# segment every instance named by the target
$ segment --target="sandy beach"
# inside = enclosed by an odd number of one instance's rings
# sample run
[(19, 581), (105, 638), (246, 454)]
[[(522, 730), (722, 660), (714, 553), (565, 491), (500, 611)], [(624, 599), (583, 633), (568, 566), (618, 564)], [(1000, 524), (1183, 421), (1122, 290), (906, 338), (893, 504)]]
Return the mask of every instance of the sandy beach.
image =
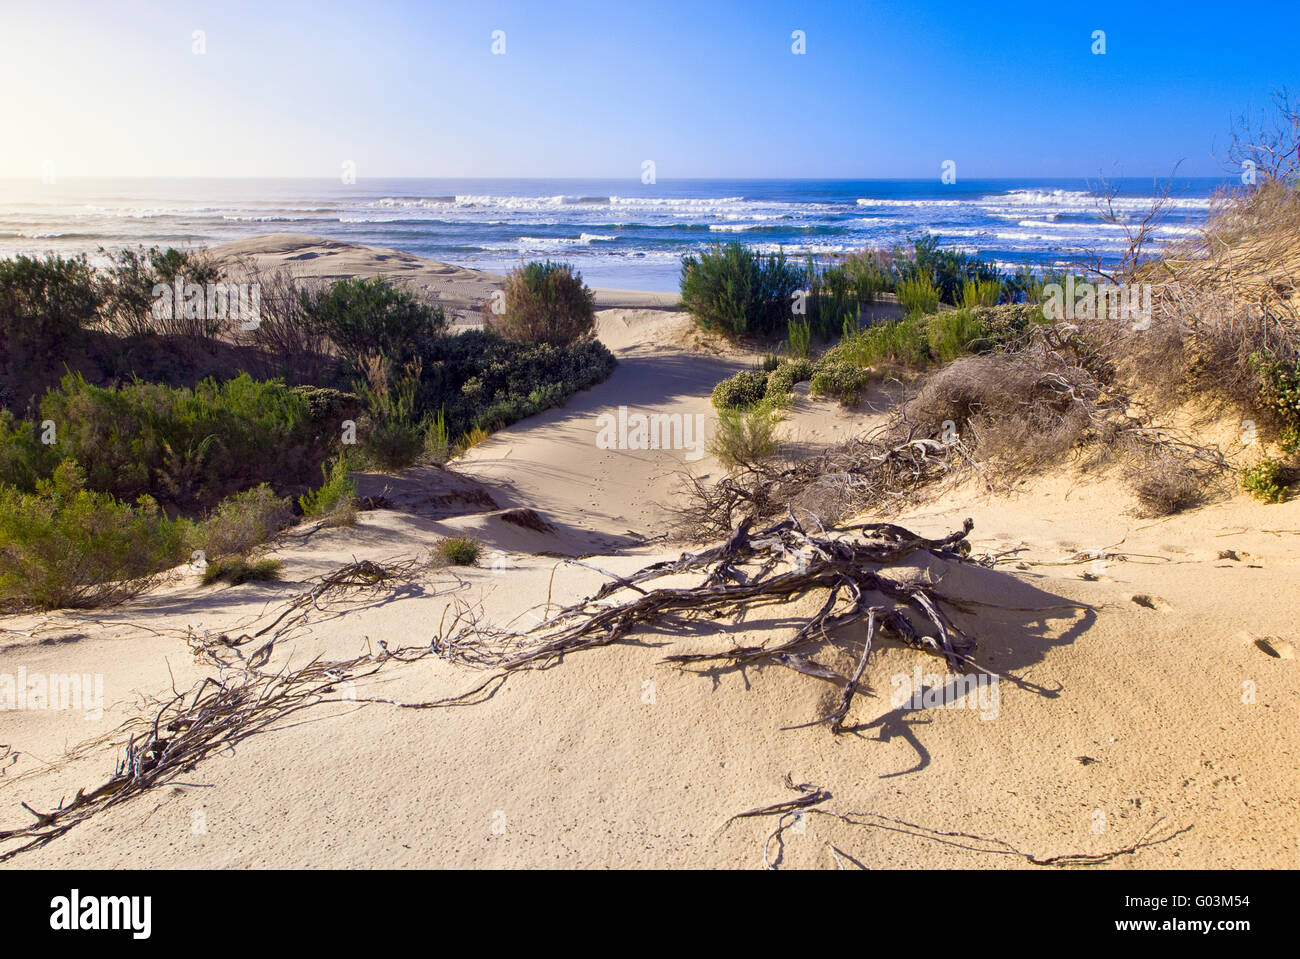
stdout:
[[(145, 796), (112, 807), (5, 868), (453, 867), (762, 867), (771, 820), (730, 816), (791, 797), (784, 777), (829, 791), (827, 808), (860, 821), (813, 814), (783, 835), (782, 867), (1032, 868), (1030, 859), (1100, 854), (1159, 839), (1100, 868), (1295, 868), (1300, 862), (1300, 689), (1296, 649), (1300, 642), (1300, 501), (1264, 506), (1240, 492), (1164, 520), (1141, 519), (1113, 470), (1066, 462), (1009, 490), (990, 492), (975, 477), (921, 496), (887, 518), (937, 538), (973, 520), (972, 555), (997, 558), (991, 565), (914, 560), (910, 573), (971, 604), (957, 619), (978, 641), (978, 663), (1000, 678), (973, 707), (894, 705), (900, 676), (947, 684), (943, 661), (886, 639), (873, 655), (842, 735), (811, 723), (826, 710), (827, 683), (772, 666), (696, 674), (664, 664), (664, 656), (700, 647), (702, 633), (649, 630), (612, 645), (571, 653), (545, 669), (521, 671), (468, 704), (422, 710), (368, 700), (421, 703), (471, 689), (486, 675), (436, 657), (394, 663), (345, 685), (338, 700), (289, 716)], [(5, 826), (25, 815), (19, 801), (44, 809), (109, 775), (122, 744), (113, 731), (148, 698), (187, 688), (209, 673), (184, 634), (237, 635), (301, 592), (308, 579), (354, 561), (423, 559), (440, 536), (468, 533), (485, 544), (489, 559), (475, 568), (422, 568), (397, 589), (320, 606), (273, 653), (279, 665), (357, 656), (372, 648), (431, 642), (456, 607), (502, 627), (592, 593), (608, 580), (691, 548), (665, 539), (681, 474), (717, 478), (723, 468), (704, 451), (600, 449), (599, 418), (625, 407), (713, 420), (710, 393), (717, 382), (762, 357), (705, 343), (668, 294), (597, 291), (598, 336), (619, 359), (612, 377), (555, 408), (502, 429), (447, 466), (361, 476), (361, 493), (386, 499), (350, 528), (295, 527), (270, 550), (285, 563), (282, 582), (201, 586), (191, 573), (115, 609), (9, 616), (0, 625), (0, 659), (8, 672), (103, 674), (103, 715), (34, 709), (6, 714), (3, 740), (10, 752), (0, 785)], [(412, 284), (465, 318), (501, 278), (392, 251), (276, 233), (213, 252), (319, 278), (377, 274)], [(781, 429), (788, 442), (823, 447), (870, 428), (886, 411), (809, 399), (804, 383)], [(757, 609), (741, 623), (717, 622), (728, 643), (756, 644), (784, 634), (804, 607)], [(520, 524), (524, 508), (545, 522)]]

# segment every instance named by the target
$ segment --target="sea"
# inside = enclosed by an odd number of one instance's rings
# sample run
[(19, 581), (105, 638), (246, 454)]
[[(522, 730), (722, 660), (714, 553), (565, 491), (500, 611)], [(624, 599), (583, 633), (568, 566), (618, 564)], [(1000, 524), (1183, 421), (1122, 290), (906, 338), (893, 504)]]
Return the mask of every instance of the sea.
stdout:
[[(49, 177), (51, 181), (0, 179), (0, 256), (53, 252), (103, 258), (102, 250), (135, 245), (193, 248), (274, 232), (301, 233), (400, 250), (454, 264), (501, 272), (528, 260), (549, 259), (573, 263), (590, 286), (665, 291), (678, 290), (682, 257), (717, 242), (738, 241), (765, 253), (781, 250), (794, 257), (824, 256), (868, 248), (888, 248), (929, 232), (943, 247), (979, 255), (1007, 269), (1068, 266), (1095, 254), (1112, 263), (1126, 249), (1124, 226), (1103, 221), (1096, 204), (1096, 182), (1085, 178), (960, 180), (691, 179), (645, 183), (637, 179), (358, 179), (355, 183), (318, 179), (102, 179)], [(1232, 184), (1217, 178), (1174, 179), (1169, 213), (1154, 233), (1159, 244), (1193, 237), (1208, 215), (1215, 190)], [(1155, 184), (1151, 179), (1112, 179), (1114, 209), (1134, 220), (1149, 207)]]

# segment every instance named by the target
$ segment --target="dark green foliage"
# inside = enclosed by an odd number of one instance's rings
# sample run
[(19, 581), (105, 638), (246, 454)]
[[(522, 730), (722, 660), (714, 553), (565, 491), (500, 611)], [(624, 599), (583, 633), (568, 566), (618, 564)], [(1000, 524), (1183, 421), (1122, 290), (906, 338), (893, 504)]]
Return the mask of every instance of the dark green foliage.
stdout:
[[(96, 316), (99, 300), (94, 287), (93, 271), (83, 256), (67, 259), (57, 256), (41, 258), (19, 257), (0, 260), (0, 373), (10, 380), (26, 383), (32, 372), (59, 368), (84, 341), (84, 329)], [(10, 402), (24, 398), (9, 397)]]
[(784, 331), (792, 313), (793, 297), (804, 281), (804, 274), (799, 268), (788, 262), (783, 252), (764, 256), (739, 243), (714, 244), (709, 250), (682, 258), (681, 291), (684, 305), (701, 326), (733, 335)]
[(1287, 452), (1300, 452), (1300, 363), (1287, 363), (1263, 353), (1252, 356), (1251, 361), (1259, 377), (1259, 398), (1264, 407), (1278, 418), (1281, 424), (1281, 443)]
[(385, 278), (345, 278), (323, 288), (299, 293), (306, 323), (322, 331), (348, 360), (356, 364), (366, 355), (379, 355), (400, 363), (416, 353), (445, 326), (445, 314), (441, 307), (431, 307), (409, 290), (395, 286)]
[(719, 382), (712, 391), (712, 401), (714, 406), (720, 410), (731, 410), (747, 408), (763, 399), (767, 390), (768, 375), (761, 370), (745, 370)]
[(341, 436), (338, 422), (312, 420), (308, 399), (277, 381), (256, 382), (245, 374), (223, 383), (207, 380), (191, 390), (137, 382), (110, 389), (91, 385), (79, 374), (69, 374), (40, 403), (40, 420), (53, 422), (57, 441), (47, 454), (34, 448), (24, 431), (37, 435), (37, 424), (24, 424), (0, 435), (0, 466), (13, 471), (0, 474), (0, 481), (31, 489), (32, 474), (50, 469), (52, 455), (82, 463), (89, 488), (129, 500), (146, 493), (187, 512), (211, 507), (227, 495), (270, 480), (280, 489), (308, 483)]

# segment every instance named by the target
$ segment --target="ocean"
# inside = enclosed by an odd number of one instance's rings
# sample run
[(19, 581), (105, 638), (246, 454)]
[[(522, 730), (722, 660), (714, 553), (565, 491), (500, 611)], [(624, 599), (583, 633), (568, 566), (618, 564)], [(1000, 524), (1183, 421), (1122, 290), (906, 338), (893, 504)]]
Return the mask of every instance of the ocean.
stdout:
[[(96, 257), (98, 249), (129, 245), (195, 247), (273, 232), (295, 232), (401, 250), (464, 266), (502, 271), (525, 260), (551, 258), (573, 263), (591, 286), (664, 291), (677, 290), (681, 256), (717, 241), (738, 240), (765, 252), (781, 249), (797, 257), (893, 246), (926, 231), (936, 235), (943, 247), (974, 253), (1006, 267), (1067, 265), (1093, 250), (1111, 262), (1125, 249), (1123, 228), (1101, 220), (1086, 179), (963, 180), (947, 185), (937, 180), (665, 180), (654, 184), (622, 179), (363, 179), (354, 184), (310, 179), (251, 180), (119, 179), (58, 178), (55, 182), (0, 180), (0, 256), (51, 251)], [(1176, 179), (1171, 213), (1155, 234), (1160, 242), (1173, 242), (1192, 235), (1204, 221), (1220, 178)], [(1150, 203), (1151, 179), (1118, 179), (1117, 210), (1135, 216)]]

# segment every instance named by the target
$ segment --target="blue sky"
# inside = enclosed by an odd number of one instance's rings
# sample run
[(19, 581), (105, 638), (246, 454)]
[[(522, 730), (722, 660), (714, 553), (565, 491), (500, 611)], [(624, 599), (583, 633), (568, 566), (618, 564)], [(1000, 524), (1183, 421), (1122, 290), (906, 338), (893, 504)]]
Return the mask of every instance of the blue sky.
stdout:
[[(1215, 175), (1234, 115), (1266, 107), (1270, 91), (1285, 84), (1300, 93), (1300, 2), (1138, 4), (918, 2), (543, 2), (361, 2), (42, 2), (6, 10), (0, 40), (0, 82), (8, 94), (0, 139), (0, 176), (36, 177), (47, 161), (63, 176), (338, 176), (343, 161), (355, 161), (358, 176), (638, 177), (644, 160), (654, 160), (659, 177), (930, 177), (949, 159), (962, 177), (1165, 174), (1181, 159), (1184, 175)], [(1092, 54), (1094, 30), (1106, 31), (1106, 54)], [(794, 30), (805, 31), (806, 54), (792, 53)], [(505, 55), (491, 53), (495, 30), (505, 31)], [(204, 30), (206, 54), (192, 53), (194, 30)]]

